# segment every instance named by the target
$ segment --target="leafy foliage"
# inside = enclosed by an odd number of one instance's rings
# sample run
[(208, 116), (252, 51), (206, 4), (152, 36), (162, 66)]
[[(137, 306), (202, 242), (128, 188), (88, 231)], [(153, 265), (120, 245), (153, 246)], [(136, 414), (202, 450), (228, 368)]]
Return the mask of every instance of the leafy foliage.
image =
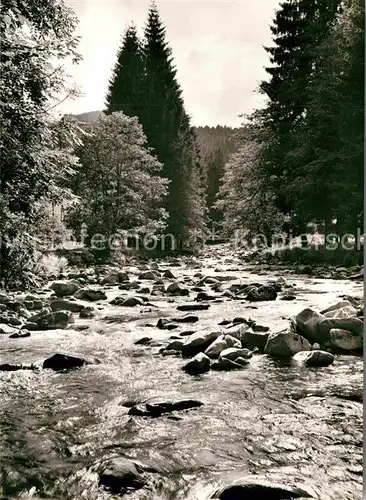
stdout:
[(100, 234), (107, 239), (112, 235), (124, 232), (141, 236), (158, 234), (165, 228), (166, 213), (161, 206), (167, 190), (168, 182), (160, 177), (162, 166), (146, 146), (146, 139), (136, 117), (128, 117), (119, 111), (106, 116), (102, 114), (96, 122), (84, 124), (85, 136), (82, 145), (76, 150), (80, 160), (80, 166), (72, 180), (73, 191), (80, 199), (67, 210), (66, 223), (80, 234), (83, 224), (87, 225), (89, 236), (86, 241), (90, 244), (93, 235)]
[(275, 198), (273, 194), (263, 188), (262, 181), (259, 174), (259, 167), (262, 160), (262, 147), (256, 140), (247, 140), (239, 149), (237, 153), (232, 154), (226, 166), (219, 193), (219, 200), (215, 206), (224, 212), (223, 228), (227, 235), (241, 237), (246, 236), (249, 240), (263, 234), (269, 244), (272, 232), (280, 229), (285, 219), (274, 205)]
[(67, 93), (63, 60), (70, 57), (76, 63), (79, 59), (76, 49), (78, 41), (73, 35), (76, 19), (71, 10), (56, 0), (3, 0), (0, 9), (1, 15), (0, 28), (2, 51), (0, 63), (1, 76), (0, 97), (0, 118), (1, 128), (0, 165), (1, 219), (0, 223), (1, 241), (0, 255), (1, 259), (0, 280), (6, 283), (27, 280), (27, 274), (34, 264), (34, 252), (22, 236), (38, 233), (35, 225), (37, 218), (36, 202), (42, 199), (58, 199), (69, 194), (63, 183), (71, 175), (77, 160), (72, 151), (76, 135), (71, 124), (66, 119), (58, 123), (52, 113), (56, 102), (63, 93)]

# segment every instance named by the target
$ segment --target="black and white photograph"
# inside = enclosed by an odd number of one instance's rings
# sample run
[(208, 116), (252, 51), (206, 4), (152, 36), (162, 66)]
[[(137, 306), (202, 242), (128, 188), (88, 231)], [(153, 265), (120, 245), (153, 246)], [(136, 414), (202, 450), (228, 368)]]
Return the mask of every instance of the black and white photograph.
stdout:
[(364, 248), (365, 0), (0, 0), (0, 499), (10, 500), (363, 500), (363, 428)]

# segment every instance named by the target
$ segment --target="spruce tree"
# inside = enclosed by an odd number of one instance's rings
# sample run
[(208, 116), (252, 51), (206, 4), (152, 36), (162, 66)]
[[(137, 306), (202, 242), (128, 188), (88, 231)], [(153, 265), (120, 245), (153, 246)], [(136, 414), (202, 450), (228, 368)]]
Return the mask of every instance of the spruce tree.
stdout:
[(106, 112), (109, 114), (117, 111), (121, 111), (128, 116), (140, 116), (143, 108), (143, 85), (144, 69), (141, 44), (138, 38), (136, 27), (132, 24), (126, 29), (123, 39), (122, 45), (117, 56), (117, 60), (109, 85), (106, 101)]
[(144, 89), (144, 102), (145, 108), (140, 117), (141, 122), (149, 144), (153, 149), (159, 160), (163, 165), (163, 176), (170, 180), (169, 191), (166, 204), (166, 209), (169, 213), (168, 232), (174, 235), (179, 246), (183, 247), (188, 241), (193, 230), (198, 231), (204, 230), (203, 201), (200, 185), (195, 134), (191, 126), (189, 117), (185, 111), (181, 89), (176, 78), (176, 70), (173, 64), (172, 52), (166, 40), (166, 30), (160, 18), (156, 4), (153, 2), (149, 9), (147, 24), (145, 28), (144, 59), (145, 70)]
[(339, 7), (340, 0), (285, 0), (277, 12), (271, 29), (273, 36), (274, 46), (265, 48), (270, 56), (271, 66), (265, 69), (271, 78), (261, 83), (260, 90), (269, 99), (266, 107), (261, 113), (261, 120), (270, 133), (270, 137), (263, 151), (265, 183), (270, 184), (271, 188), (276, 193), (277, 205), (282, 211), (289, 212), (293, 208), (295, 196), (293, 190), (286, 190), (289, 179), (296, 178), (296, 172), (291, 163), (287, 165), (287, 158), (294, 147), (293, 140), (293, 134), (295, 129), (304, 118), (309, 98), (309, 87), (312, 81), (316, 65), (316, 50), (322, 40), (326, 38), (329, 29)]

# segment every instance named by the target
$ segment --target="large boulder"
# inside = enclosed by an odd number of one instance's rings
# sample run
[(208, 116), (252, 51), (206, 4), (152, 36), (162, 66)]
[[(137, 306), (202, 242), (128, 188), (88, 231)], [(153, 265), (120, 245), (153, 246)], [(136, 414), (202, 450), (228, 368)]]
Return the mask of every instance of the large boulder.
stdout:
[(37, 329), (40, 330), (63, 329), (69, 324), (74, 322), (74, 318), (73, 314), (69, 311), (56, 311), (41, 317), (37, 322)]
[(51, 369), (55, 371), (58, 371), (75, 368), (78, 368), (86, 364), (86, 362), (84, 359), (67, 355), (61, 354), (56, 354), (51, 357), (46, 359), (43, 363), (43, 369)]
[(191, 360), (183, 366), (183, 370), (190, 374), (200, 374), (209, 371), (210, 367), (210, 358), (204, 354), (205, 353), (200, 352)]
[(293, 358), (294, 360), (299, 362), (304, 365), (310, 367), (319, 367), (328, 366), (334, 362), (334, 355), (326, 351), (318, 350), (313, 350), (309, 352), (302, 351), (296, 354)]
[(211, 499), (226, 500), (239, 500), (243, 499), (254, 500), (291, 500), (297, 498), (312, 498), (307, 492), (296, 487), (296, 488), (261, 480), (254, 477), (236, 481), (232, 484), (218, 489), (211, 497)]
[(320, 344), (325, 343), (328, 339), (328, 335), (321, 335), (318, 330), (318, 326), (320, 322), (326, 319), (324, 315), (320, 314), (312, 309), (307, 308), (302, 311), (295, 317), (291, 320), (296, 329), (296, 331), (311, 342), (319, 342)]
[(245, 298), (246, 298), (246, 300), (257, 302), (255, 301), (269, 301), (276, 300), (277, 296), (277, 293), (274, 286), (264, 285), (260, 286), (251, 288)]
[(193, 356), (197, 354), (206, 350), (221, 334), (221, 332), (208, 330), (203, 331), (199, 331), (189, 337), (182, 347), (182, 355), (185, 357)]
[(330, 340), (333, 346), (339, 349), (347, 351), (351, 351), (358, 350), (362, 349), (363, 345), (363, 336), (356, 335), (350, 331), (338, 328), (332, 328), (329, 333), (330, 335)]
[(263, 352), (269, 336), (269, 332), (254, 332), (252, 328), (248, 328), (245, 324), (245, 326), (241, 328), (240, 335), (240, 339), (242, 347), (251, 349), (258, 348), (260, 352)]
[(346, 318), (327, 318), (320, 322), (317, 326), (317, 331), (319, 338), (323, 338), (329, 340), (330, 336), (329, 335), (331, 329), (338, 329), (347, 330), (351, 332), (356, 336), (361, 337), (363, 336), (363, 327), (364, 325), (362, 320), (358, 318), (354, 317), (350, 317)]
[(50, 287), (55, 293), (58, 297), (62, 297), (67, 296), (74, 295), (76, 291), (80, 290), (80, 285), (75, 282), (71, 281), (57, 281), (52, 283)]
[(310, 343), (303, 337), (293, 332), (289, 331), (282, 331), (284, 332), (273, 333), (269, 335), (267, 342), (265, 346), (264, 353), (276, 357), (290, 357), (298, 352), (303, 351), (310, 351), (311, 347)]
[(129, 488), (137, 489), (143, 487), (145, 482), (136, 465), (133, 461), (123, 457), (118, 457), (106, 462), (102, 470), (99, 475), (99, 484), (105, 487), (115, 494), (124, 494)]

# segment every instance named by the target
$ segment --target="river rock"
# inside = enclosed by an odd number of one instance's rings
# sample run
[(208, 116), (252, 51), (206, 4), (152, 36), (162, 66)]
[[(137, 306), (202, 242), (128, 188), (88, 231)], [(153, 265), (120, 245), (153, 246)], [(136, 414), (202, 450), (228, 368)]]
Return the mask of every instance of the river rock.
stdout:
[(269, 335), (267, 342), (264, 349), (264, 353), (276, 357), (290, 357), (298, 352), (303, 351), (310, 351), (311, 347), (310, 343), (303, 337), (293, 332), (289, 331), (282, 331), (284, 332), (273, 333)]
[(206, 301), (215, 300), (217, 297), (213, 295), (211, 295), (204, 291), (200, 291), (195, 298), (196, 301)]
[(239, 357), (246, 359), (251, 358), (252, 354), (248, 349), (242, 348), (227, 348), (220, 353), (219, 358), (219, 359), (226, 358), (232, 360), (230, 361), (234, 361)]
[(180, 323), (193, 323), (198, 322), (199, 319), (198, 316), (194, 315), (187, 315), (189, 314), (175, 318), (172, 319), (173, 322)]
[(24, 329), (23, 330), (19, 330), (15, 332), (10, 335), (9, 334), (9, 338), (22, 338), (29, 337), (31, 334), (28, 330)]
[(41, 317), (37, 322), (37, 329), (40, 330), (63, 329), (70, 323), (74, 323), (74, 318), (73, 314), (69, 311), (56, 311)]
[(190, 374), (200, 374), (209, 371), (210, 367), (210, 358), (200, 351), (195, 357), (183, 366), (183, 370)]
[(342, 300), (331, 306), (321, 311), (322, 316), (323, 315), (329, 312), (336, 311), (334, 310), (342, 309), (349, 306), (353, 307), (353, 304), (348, 300)]
[(362, 349), (363, 345), (363, 336), (356, 335), (350, 331), (342, 329), (336, 328), (332, 328), (329, 333), (330, 335), (330, 340), (333, 346), (346, 351), (350, 351)]
[(249, 301), (269, 301), (276, 300), (277, 296), (277, 292), (273, 286), (263, 285), (262, 286), (256, 287), (251, 288), (248, 293), (245, 299)]
[(153, 340), (152, 337), (143, 337), (134, 342), (135, 345), (146, 345), (150, 343)]
[(58, 297), (61, 297), (73, 295), (75, 292), (79, 290), (80, 286), (80, 285), (74, 282), (70, 281), (57, 281), (52, 283), (50, 287), (55, 293)]
[(22, 322), (18, 317), (10, 315), (6, 318), (3, 318), (3, 320), (6, 319), (7, 324), (10, 325), (14, 326), (18, 326), (22, 325)]
[(168, 345), (166, 348), (166, 350), (171, 350), (180, 351), (178, 352), (182, 351), (182, 346), (183, 348), (184, 342), (181, 340), (175, 340), (168, 344)]
[(96, 312), (94, 308), (90, 306), (85, 306), (80, 312), (80, 318), (87, 319), (88, 319), (92, 318), (96, 316)]
[(47, 359), (43, 362), (42, 368), (47, 369), (51, 369), (55, 371), (58, 371), (75, 368), (78, 368), (86, 364), (86, 361), (84, 359), (63, 354), (58, 354), (58, 353)]
[(21, 330), (25, 329), (29, 331), (36, 331), (38, 328), (37, 323), (33, 322), (26, 322), (23, 326), (22, 324)]
[(291, 320), (296, 329), (296, 331), (311, 342), (318, 342), (321, 344), (325, 343), (328, 339), (328, 334), (323, 335), (318, 331), (318, 326), (322, 321), (326, 319), (323, 315), (309, 308), (307, 308), (302, 311), (295, 317)]
[(113, 272), (104, 277), (101, 283), (104, 284), (102, 285), (107, 284), (112, 285), (121, 283), (127, 281), (129, 281), (129, 277), (127, 273), (125, 272), (119, 271), (117, 272)]
[(160, 318), (157, 323), (156, 327), (159, 329), (164, 330), (171, 330), (175, 329), (179, 327), (179, 325), (174, 324), (172, 321), (164, 318)]
[(302, 351), (294, 355), (293, 359), (309, 367), (322, 367), (328, 366), (334, 362), (334, 355), (326, 351), (318, 350), (313, 350), (309, 352)]
[(163, 277), (171, 279), (175, 279), (175, 277), (171, 270), (167, 269), (169, 270), (164, 271), (163, 276)]
[(7, 364), (1, 364), (0, 367), (0, 371), (10, 371), (29, 370), (35, 370), (38, 368), (37, 367), (33, 365), (15, 364), (11, 364), (5, 363)]
[(262, 481), (254, 477), (255, 478), (250, 478), (239, 480), (230, 485), (222, 487), (211, 496), (211, 499), (226, 500), (275, 500), (291, 500), (297, 498), (312, 498), (306, 491), (300, 489), (265, 481)]
[(158, 271), (154, 271), (151, 270), (144, 272), (143, 273), (139, 275), (138, 279), (143, 280), (155, 280), (159, 278), (160, 278), (160, 274)]
[(182, 355), (185, 357), (193, 356), (197, 354), (206, 350), (221, 334), (221, 332), (208, 330), (203, 331), (199, 331), (189, 337), (182, 347)]
[(79, 313), (83, 310), (85, 306), (84, 305), (74, 301), (70, 301), (62, 299), (51, 301), (50, 306), (52, 310), (52, 311), (65, 310), (75, 313)]
[(17, 330), (14, 328), (13, 328), (7, 324), (3, 323), (0, 323), (0, 334), (3, 334), (8, 335), (13, 333)]
[(357, 315), (357, 309), (351, 305), (349, 306), (345, 306), (341, 308), (324, 313), (325, 318), (338, 318), (340, 319), (345, 318), (356, 317)]
[(355, 317), (349, 318), (327, 318), (320, 322), (317, 326), (317, 331), (319, 335), (323, 338), (329, 339), (330, 329), (338, 329), (347, 330), (351, 332), (355, 335), (359, 337), (363, 337), (363, 328), (364, 324), (360, 319)]
[(136, 297), (130, 297), (126, 299), (120, 304), (120, 305), (124, 307), (129, 307), (142, 306), (144, 305), (144, 301), (140, 298)]
[(226, 346), (229, 348), (240, 348), (242, 347), (241, 343), (239, 339), (234, 337), (231, 335), (225, 333), (225, 337)]
[(38, 313), (32, 316), (28, 319), (28, 322), (32, 323), (36, 323), (43, 317), (48, 315), (52, 313), (52, 309), (49, 307), (45, 307)]
[(252, 328), (247, 328), (247, 326), (243, 326), (240, 332), (240, 336), (241, 346), (251, 349), (258, 348), (260, 352), (263, 352), (266, 344), (268, 340), (269, 334), (268, 332), (254, 332)]
[(195, 303), (197, 304), (184, 304), (177, 306), (177, 310), (182, 311), (194, 311), (205, 310), (209, 309), (210, 305), (208, 304), (199, 304)]
[(9, 302), (11, 301), (9, 300), (11, 300), (9, 296), (3, 293), (0, 293), (0, 302), (1, 304), (5, 304)]
[(152, 417), (154, 418), (159, 417), (164, 414), (169, 413), (176, 411), (181, 411), (185, 410), (199, 407), (203, 405), (203, 404), (200, 400), (182, 400), (174, 402), (162, 402), (150, 403), (138, 405), (131, 407), (128, 413), (129, 415), (142, 416)]
[(90, 289), (82, 289), (77, 292), (74, 295), (76, 298), (92, 302), (101, 300), (105, 300), (108, 298), (107, 297), (104, 291), (100, 290)]
[(102, 470), (99, 475), (99, 484), (105, 487), (115, 494), (122, 494), (129, 488), (137, 489), (142, 488), (145, 482), (134, 462), (124, 457), (118, 457), (106, 462)]
[(187, 296), (190, 294), (189, 293), (188, 289), (181, 286), (181, 284), (176, 281), (172, 282), (174, 283), (169, 284), (167, 288), (166, 289), (166, 293), (170, 295), (179, 296)]
[(224, 350), (228, 348), (228, 346), (224, 335), (220, 335), (205, 351), (205, 353), (209, 358), (214, 359), (219, 357), (220, 353)]

